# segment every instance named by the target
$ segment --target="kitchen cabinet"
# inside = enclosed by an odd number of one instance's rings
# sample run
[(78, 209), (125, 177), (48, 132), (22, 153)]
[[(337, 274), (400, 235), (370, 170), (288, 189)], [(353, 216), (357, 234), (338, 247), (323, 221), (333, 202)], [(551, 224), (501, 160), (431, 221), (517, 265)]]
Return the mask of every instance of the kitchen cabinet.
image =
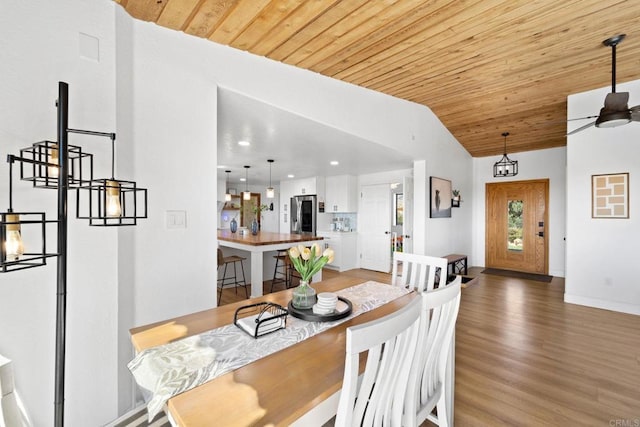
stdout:
[(311, 177), (307, 178), (299, 179), (288, 181), (292, 185), (293, 195), (317, 195), (320, 200), (324, 196), (324, 192), (325, 186), (323, 177)]
[(333, 250), (335, 255), (334, 260), (331, 264), (327, 264), (325, 268), (335, 269), (341, 272), (352, 269), (357, 268), (357, 233), (351, 232), (332, 232), (318, 231), (317, 234), (325, 239), (321, 243), (323, 250), (329, 247)]
[(329, 213), (334, 212), (357, 212), (357, 177), (350, 175), (341, 175), (339, 176), (330, 176), (326, 177), (326, 181), (325, 195), (326, 199), (325, 206), (325, 212)]

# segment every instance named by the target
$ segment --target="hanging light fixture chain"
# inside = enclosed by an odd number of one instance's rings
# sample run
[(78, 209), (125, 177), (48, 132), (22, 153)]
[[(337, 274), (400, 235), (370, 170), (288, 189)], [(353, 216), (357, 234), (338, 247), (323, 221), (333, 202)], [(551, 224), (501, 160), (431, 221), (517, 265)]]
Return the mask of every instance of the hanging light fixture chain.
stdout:
[(110, 135), (111, 141), (111, 146), (112, 144), (111, 151), (111, 180), (114, 180), (115, 172), (114, 174), (115, 156), (115, 140), (116, 136), (114, 132)]
[(9, 164), (9, 206), (8, 211), (9, 213), (13, 212), (12, 203), (12, 191), (13, 185), (12, 172), (12, 168), (15, 158), (16, 157), (10, 154), (7, 157), (7, 161)]

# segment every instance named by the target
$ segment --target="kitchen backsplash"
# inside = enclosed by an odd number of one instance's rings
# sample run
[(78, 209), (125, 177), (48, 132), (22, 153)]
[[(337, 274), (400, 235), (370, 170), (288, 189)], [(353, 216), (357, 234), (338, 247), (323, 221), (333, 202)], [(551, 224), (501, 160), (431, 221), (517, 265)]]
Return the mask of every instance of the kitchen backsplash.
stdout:
[(357, 231), (357, 213), (337, 213), (332, 215), (330, 218), (329, 231)]

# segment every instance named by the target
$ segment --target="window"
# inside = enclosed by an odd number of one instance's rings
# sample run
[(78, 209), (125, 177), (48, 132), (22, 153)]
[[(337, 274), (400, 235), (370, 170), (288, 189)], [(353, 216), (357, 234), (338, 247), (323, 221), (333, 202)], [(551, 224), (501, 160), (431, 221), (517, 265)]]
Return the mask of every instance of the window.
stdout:
[(507, 249), (511, 251), (523, 251), (523, 216), (524, 204), (522, 200), (510, 200), (508, 203), (508, 234)]

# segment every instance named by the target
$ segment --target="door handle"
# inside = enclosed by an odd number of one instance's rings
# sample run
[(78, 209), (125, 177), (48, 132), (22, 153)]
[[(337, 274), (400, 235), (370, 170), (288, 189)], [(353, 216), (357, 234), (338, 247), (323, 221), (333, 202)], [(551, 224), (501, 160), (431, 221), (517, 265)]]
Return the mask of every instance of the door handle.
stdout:
[(388, 235), (392, 233), (388, 231), (387, 231), (383, 232)]

